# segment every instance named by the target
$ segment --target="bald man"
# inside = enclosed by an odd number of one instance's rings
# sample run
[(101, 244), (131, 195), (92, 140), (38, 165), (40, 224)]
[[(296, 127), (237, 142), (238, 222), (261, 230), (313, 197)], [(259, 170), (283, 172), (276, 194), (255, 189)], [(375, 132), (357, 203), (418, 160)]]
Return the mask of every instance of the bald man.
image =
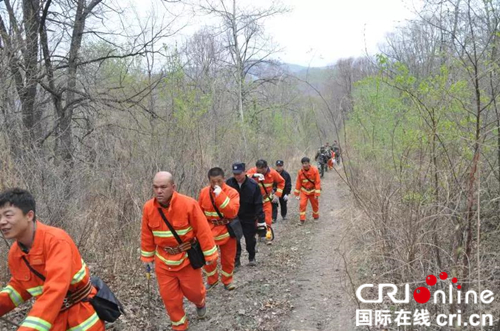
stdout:
[[(209, 226), (197, 201), (189, 197), (176, 192), (176, 186), (172, 175), (168, 172), (158, 172), (153, 179), (153, 186), (154, 198), (144, 203), (141, 236), (141, 259), (149, 270), (155, 269), (160, 293), (171, 321), (173, 330), (188, 330), (188, 321), (183, 306), (183, 296), (196, 305), (197, 317), (201, 319), (206, 317), (205, 295), (206, 291), (202, 278), (201, 269), (194, 269), (191, 265), (185, 250), (185, 243), (197, 240), (201, 246), (208, 265), (218, 259), (217, 249)], [(177, 241), (161, 216), (160, 209), (183, 242), (182, 247)]]

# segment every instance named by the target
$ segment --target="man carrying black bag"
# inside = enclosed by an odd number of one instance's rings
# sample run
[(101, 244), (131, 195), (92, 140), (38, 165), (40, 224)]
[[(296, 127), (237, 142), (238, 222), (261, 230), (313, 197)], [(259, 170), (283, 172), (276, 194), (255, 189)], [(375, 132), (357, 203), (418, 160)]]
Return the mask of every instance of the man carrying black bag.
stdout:
[(5, 240), (14, 240), (9, 252), (8, 261), (11, 278), (7, 286), (0, 291), (0, 317), (32, 298), (36, 299), (18, 330), (36, 330), (40, 331), (59, 330), (72, 330), (101, 331), (105, 330), (104, 321), (114, 321), (124, 311), (119, 302), (102, 280), (90, 276), (90, 272), (73, 240), (64, 230), (44, 224), (37, 219), (35, 198), (28, 191), (18, 188), (13, 188), (0, 193), (0, 230)]
[[(237, 190), (240, 195), (240, 208), (238, 214), (242, 227), (246, 245), (246, 249), (249, 255), (249, 266), (256, 266), (255, 252), (256, 240), (255, 236), (258, 230), (263, 232), (264, 236), (266, 231), (265, 216), (263, 210), (262, 194), (258, 185), (253, 179), (247, 177), (244, 163), (233, 163), (232, 168), (233, 176), (226, 181), (226, 184)], [(242, 249), (239, 239), (237, 245), (237, 249), (235, 267), (241, 266), (240, 259)]]
[(153, 186), (154, 198), (146, 202), (144, 206), (141, 233), (141, 259), (144, 263), (148, 272), (154, 270), (156, 274), (160, 293), (170, 318), (173, 330), (179, 331), (188, 329), (188, 320), (183, 305), (183, 298), (185, 297), (196, 306), (196, 312), (199, 319), (205, 318), (207, 314), (205, 302), (206, 291), (204, 286), (200, 267), (189, 253), (194, 248), (201, 246), (201, 252), (207, 264), (215, 262), (219, 256), (211, 232), (204, 215), (196, 200), (177, 192), (174, 178), (170, 172), (157, 172), (153, 180)]

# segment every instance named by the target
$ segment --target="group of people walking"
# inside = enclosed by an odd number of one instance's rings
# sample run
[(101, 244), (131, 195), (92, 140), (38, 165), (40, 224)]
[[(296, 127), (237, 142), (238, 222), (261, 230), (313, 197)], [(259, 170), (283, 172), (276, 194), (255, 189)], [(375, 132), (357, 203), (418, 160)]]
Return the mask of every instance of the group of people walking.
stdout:
[[(198, 200), (177, 192), (174, 175), (165, 171), (158, 172), (152, 180), (153, 198), (144, 203), (141, 228), (141, 259), (147, 272), (155, 271), (160, 293), (174, 330), (187, 330), (188, 320), (182, 303), (184, 296), (195, 305), (197, 317), (201, 319), (207, 317), (206, 294), (221, 282), (225, 290), (230, 291), (237, 289), (233, 280), (235, 268), (240, 267), (242, 248), (239, 240), (244, 238), (248, 259), (248, 266), (257, 266), (256, 253), (257, 237), (269, 244), (274, 240), (273, 222), (277, 222), (278, 206), (283, 220), (287, 218), (287, 203), (292, 192), (291, 176), (285, 170), (283, 160), (276, 161), (276, 169), (269, 167), (267, 161), (261, 159), (249, 170), (244, 163), (236, 162), (231, 166), (232, 176), (226, 179), (224, 170), (216, 166), (207, 172), (207, 186), (201, 189)], [(90, 273), (76, 246), (68, 234), (60, 229), (43, 224), (36, 217), (35, 198), (27, 191), (17, 188), (0, 192), (0, 229), (4, 238), (15, 240), (9, 252), (9, 266), (12, 276), (10, 282), (0, 293), (0, 317), (33, 296), (38, 298), (18, 330), (32, 330), (45, 331), (54, 330), (89, 331), (104, 330), (104, 323), (92, 300), (98, 291), (90, 279)], [(308, 157), (303, 157), (301, 161), (302, 167), (298, 172), (293, 193), (300, 202), (300, 226), (306, 221), (307, 202), (311, 202), (313, 219), (319, 219), (319, 198), (321, 191), (321, 182), (318, 169), (312, 166)], [(202, 274), (202, 269), (206, 279), (205, 283)]]

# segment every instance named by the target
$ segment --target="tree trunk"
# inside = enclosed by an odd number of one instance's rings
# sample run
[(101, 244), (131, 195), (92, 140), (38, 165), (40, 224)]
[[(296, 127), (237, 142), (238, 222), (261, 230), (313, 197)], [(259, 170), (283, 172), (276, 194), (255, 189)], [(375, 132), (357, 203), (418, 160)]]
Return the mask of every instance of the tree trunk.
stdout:
[(70, 47), (68, 65), (67, 91), (66, 96), (65, 105), (61, 110), (59, 117), (58, 153), (61, 158), (69, 168), (73, 168), (73, 159), (72, 155), (73, 149), (72, 122), (73, 114), (75, 107), (75, 93), (77, 85), (77, 80), (78, 54), (81, 46), (85, 24), (86, 15), (84, 15), (85, 4), (85, 0), (78, 0)]

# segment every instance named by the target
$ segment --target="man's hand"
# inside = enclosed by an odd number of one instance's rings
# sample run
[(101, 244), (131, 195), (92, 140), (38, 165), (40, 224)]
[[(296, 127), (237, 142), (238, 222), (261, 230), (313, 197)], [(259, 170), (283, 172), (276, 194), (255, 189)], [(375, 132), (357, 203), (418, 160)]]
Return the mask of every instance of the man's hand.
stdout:
[(298, 200), (300, 200), (300, 196), (298, 196), (294, 197)]
[(277, 204), (279, 203), (279, 198), (276, 196), (274, 196), (272, 202), (272, 203)]
[(260, 223), (257, 223), (257, 229), (259, 230), (263, 230), (267, 228), (266, 223), (264, 222)]
[(285, 201), (289, 201), (287, 200), (289, 199), (287, 194), (286, 193), (283, 197), (284, 202)]
[(222, 191), (221, 187), (217, 185), (216, 185), (213, 190), (216, 197), (220, 196), (219, 195)]
[(144, 267), (146, 271), (146, 273), (150, 274), (153, 273), (154, 273), (155, 267), (154, 262), (144, 262)]
[(259, 173), (256, 173), (251, 176), (259, 181), (263, 181), (264, 179), (264, 175)]

